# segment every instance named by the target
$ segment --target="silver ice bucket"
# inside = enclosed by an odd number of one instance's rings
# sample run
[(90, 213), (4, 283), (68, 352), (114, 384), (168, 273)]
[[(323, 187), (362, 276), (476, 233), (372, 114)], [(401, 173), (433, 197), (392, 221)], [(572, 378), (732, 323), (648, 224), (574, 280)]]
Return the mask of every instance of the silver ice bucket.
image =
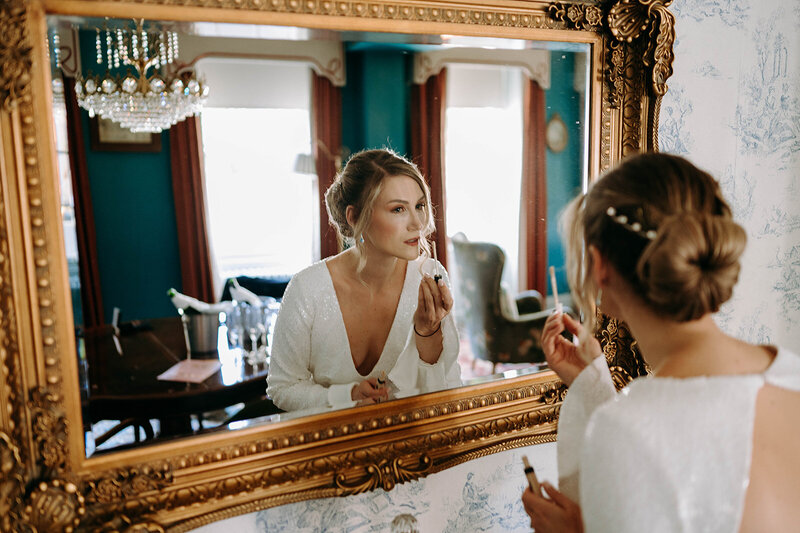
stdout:
[(213, 352), (217, 353), (219, 324), (219, 313), (214, 313), (184, 314), (182, 318), (187, 334), (190, 349), (192, 354), (201, 354)]

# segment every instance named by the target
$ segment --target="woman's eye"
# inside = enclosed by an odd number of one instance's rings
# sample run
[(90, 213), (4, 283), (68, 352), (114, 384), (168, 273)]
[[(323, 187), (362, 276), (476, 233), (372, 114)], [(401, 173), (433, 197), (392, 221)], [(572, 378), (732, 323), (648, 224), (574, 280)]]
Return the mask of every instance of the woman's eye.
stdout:
[(394, 213), (399, 213), (403, 212), (404, 208), (402, 206), (398, 206), (392, 209), (393, 214)]
[(417, 204), (416, 208), (418, 209), (416, 210), (424, 210), (426, 207), (427, 206), (423, 203), (419, 203), (421, 204)]

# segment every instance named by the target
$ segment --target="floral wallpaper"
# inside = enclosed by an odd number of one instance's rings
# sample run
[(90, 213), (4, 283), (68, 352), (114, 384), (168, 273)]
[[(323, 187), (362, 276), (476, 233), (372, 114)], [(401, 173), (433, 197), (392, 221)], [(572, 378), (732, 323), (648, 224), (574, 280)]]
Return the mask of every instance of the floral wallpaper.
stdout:
[[(800, 353), (800, 237), (800, 42), (800, 3), (795, 0), (676, 0), (670, 8), (676, 17), (675, 71), (662, 105), (659, 133), (661, 151), (683, 155), (718, 178), (739, 222), (746, 228), (749, 240), (739, 284), (731, 301), (718, 313), (718, 321), (725, 330), (748, 341), (778, 344)], [(198, 529), (205, 533), (232, 531), (247, 533), (348, 531), (353, 532), (388, 532), (394, 516), (411, 513), (418, 521), (421, 532), (502, 532), (531, 531), (518, 498), (525, 482), (519, 460), (522, 453), (529, 455), (541, 478), (556, 482), (555, 443), (488, 456), (385, 492), (381, 490), (352, 497), (301, 502), (229, 519)]]
[(661, 150), (683, 155), (718, 178), (737, 218), (749, 235), (739, 283), (732, 299), (717, 316), (718, 322), (727, 332), (749, 341), (776, 344), (800, 352), (800, 213), (800, 32), (800, 2), (786, 0), (680, 0), (673, 3), (671, 8), (676, 17), (675, 73), (669, 81), (669, 90), (663, 101), (659, 133)]
[(399, 485), (389, 492), (378, 489), (372, 492), (343, 498), (330, 498), (290, 504), (253, 513), (210, 524), (194, 531), (205, 533), (220, 533), (232, 531), (239, 533), (303, 533), (344, 532), (351, 533), (392, 532), (391, 523), (398, 515), (409, 514), (415, 518), (420, 532), (459, 533), (476, 531), (501, 533), (530, 532), (529, 520), (522, 507), (520, 496), (527, 483), (523, 471), (521, 455), (527, 455), (539, 478), (557, 484), (555, 442), (498, 453), (465, 463), (423, 479)]

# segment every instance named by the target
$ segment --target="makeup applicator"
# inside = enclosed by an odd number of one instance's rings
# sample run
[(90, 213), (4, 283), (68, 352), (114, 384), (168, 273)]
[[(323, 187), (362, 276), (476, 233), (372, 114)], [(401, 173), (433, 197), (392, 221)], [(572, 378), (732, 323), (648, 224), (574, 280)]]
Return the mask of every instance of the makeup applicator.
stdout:
[(554, 299), (554, 305), (558, 313), (564, 312), (562, 306), (558, 299), (558, 292), (555, 272), (555, 268), (551, 265), (549, 268), (550, 279), (551, 283), (552, 291)]
[(533, 492), (541, 496), (541, 488), (534, 469), (530, 464), (528, 459), (526, 455), (522, 455), (522, 460), (524, 467), (524, 471), (530, 487)]
[(438, 283), (442, 278), (439, 268), (439, 264), (438, 260), (436, 243), (430, 243), (432, 247), (433, 253), (433, 258), (435, 263), (434, 268), (434, 281)]

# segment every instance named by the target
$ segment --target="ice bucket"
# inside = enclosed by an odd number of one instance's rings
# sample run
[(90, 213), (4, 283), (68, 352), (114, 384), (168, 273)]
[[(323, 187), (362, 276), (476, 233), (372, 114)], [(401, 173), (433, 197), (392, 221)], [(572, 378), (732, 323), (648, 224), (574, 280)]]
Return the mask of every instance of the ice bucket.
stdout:
[(217, 351), (219, 324), (219, 313), (203, 313), (191, 314), (187, 313), (183, 315), (183, 322), (187, 332), (190, 349), (192, 354), (205, 354)]

